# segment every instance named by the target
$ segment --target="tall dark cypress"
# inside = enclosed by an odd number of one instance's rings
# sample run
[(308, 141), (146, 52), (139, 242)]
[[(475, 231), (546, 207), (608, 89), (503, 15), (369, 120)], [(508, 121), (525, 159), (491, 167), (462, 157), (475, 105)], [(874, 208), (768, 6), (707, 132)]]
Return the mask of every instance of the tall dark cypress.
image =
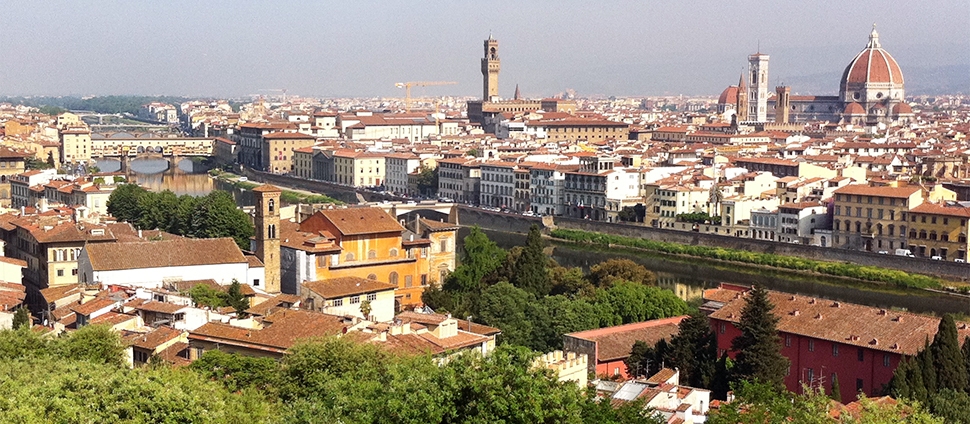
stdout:
[(784, 380), (789, 363), (788, 359), (781, 354), (781, 347), (780, 338), (777, 332), (777, 325), (779, 318), (773, 314), (773, 304), (769, 301), (767, 290), (756, 285), (746, 296), (746, 304), (742, 310), (738, 325), (741, 334), (732, 341), (732, 350), (737, 352), (733, 374), (734, 380), (761, 381), (780, 391), (784, 389)]
[(949, 389), (957, 391), (963, 391), (967, 390), (968, 377), (967, 370), (957, 337), (957, 328), (951, 315), (945, 315), (941, 318), (937, 333), (931, 346), (937, 377), (936, 381), (938, 390)]
[(531, 225), (526, 244), (513, 267), (515, 271), (511, 278), (513, 285), (529, 292), (538, 297), (547, 296), (551, 289), (549, 276), (546, 269), (549, 260), (543, 252), (544, 243), (541, 238), (541, 234), (537, 225)]
[[(917, 358), (922, 376), (923, 384), (928, 394), (934, 394), (938, 392), (937, 379), (937, 374), (935, 368), (934, 360), (931, 346), (927, 337), (923, 350), (918, 353)], [(918, 399), (924, 401), (927, 399)]]

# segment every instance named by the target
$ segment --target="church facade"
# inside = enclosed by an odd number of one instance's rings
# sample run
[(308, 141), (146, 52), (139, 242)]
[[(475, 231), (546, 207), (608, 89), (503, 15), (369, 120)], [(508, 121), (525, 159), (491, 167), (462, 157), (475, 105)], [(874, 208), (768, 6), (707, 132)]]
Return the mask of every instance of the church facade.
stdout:
[(874, 26), (866, 46), (846, 67), (842, 75), (837, 96), (823, 96), (791, 95), (791, 87), (777, 86), (774, 94), (766, 98), (768, 56), (760, 53), (749, 56), (749, 70), (747, 84), (743, 74), (737, 86), (730, 86), (721, 93), (718, 102), (718, 111), (725, 114), (734, 109), (735, 119), (741, 122), (766, 122), (770, 120), (781, 123), (815, 121), (825, 121), (857, 125), (873, 125), (881, 123), (908, 123), (913, 117), (912, 109), (905, 101), (904, 78), (900, 68), (895, 59), (880, 45), (878, 33)]

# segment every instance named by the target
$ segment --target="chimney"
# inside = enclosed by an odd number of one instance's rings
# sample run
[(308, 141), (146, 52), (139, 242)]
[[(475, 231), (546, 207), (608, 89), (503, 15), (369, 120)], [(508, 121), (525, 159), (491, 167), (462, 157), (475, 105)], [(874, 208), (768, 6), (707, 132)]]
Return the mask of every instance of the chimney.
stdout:
[(143, 238), (143, 233), (142, 229), (138, 229), (138, 238), (141, 239)]

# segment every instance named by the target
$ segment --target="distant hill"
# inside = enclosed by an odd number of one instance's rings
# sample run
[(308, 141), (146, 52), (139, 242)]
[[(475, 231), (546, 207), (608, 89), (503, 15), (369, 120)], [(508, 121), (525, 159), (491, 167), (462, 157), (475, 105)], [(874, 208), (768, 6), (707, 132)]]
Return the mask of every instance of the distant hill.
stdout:
[[(949, 65), (934, 67), (907, 67), (904, 71), (906, 95), (923, 95), (970, 94), (970, 64), (962, 64), (960, 65)], [(828, 72), (822, 73), (788, 77), (783, 81), (778, 82), (792, 87), (793, 92), (805, 95), (834, 95), (838, 94), (841, 72)]]

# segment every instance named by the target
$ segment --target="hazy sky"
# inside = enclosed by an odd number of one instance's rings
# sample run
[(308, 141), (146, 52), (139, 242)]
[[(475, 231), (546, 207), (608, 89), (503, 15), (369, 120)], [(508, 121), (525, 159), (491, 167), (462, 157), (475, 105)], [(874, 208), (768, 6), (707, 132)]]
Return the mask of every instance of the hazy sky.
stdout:
[[(123, 94), (209, 96), (237, 96), (274, 93), (260, 90), (287, 88), (289, 93), (311, 96), (403, 96), (395, 81), (454, 80), (459, 85), (415, 89), (414, 95), (481, 95), (482, 42), (491, 32), (500, 43), (500, 94), (510, 98), (517, 82), (526, 97), (550, 96), (571, 87), (580, 95), (716, 94), (737, 80), (749, 54), (759, 50), (770, 55), (771, 84), (790, 78), (841, 71), (866, 42), (873, 22), (877, 23), (882, 45), (897, 59), (905, 74), (909, 68), (970, 64), (970, 8), (966, 0), (872, 1), (845, 0), (631, 1), (341, 1), (27, 1), (5, 0), (0, 19), (0, 95), (90, 95)], [(831, 95), (838, 91), (838, 77), (832, 82)]]

